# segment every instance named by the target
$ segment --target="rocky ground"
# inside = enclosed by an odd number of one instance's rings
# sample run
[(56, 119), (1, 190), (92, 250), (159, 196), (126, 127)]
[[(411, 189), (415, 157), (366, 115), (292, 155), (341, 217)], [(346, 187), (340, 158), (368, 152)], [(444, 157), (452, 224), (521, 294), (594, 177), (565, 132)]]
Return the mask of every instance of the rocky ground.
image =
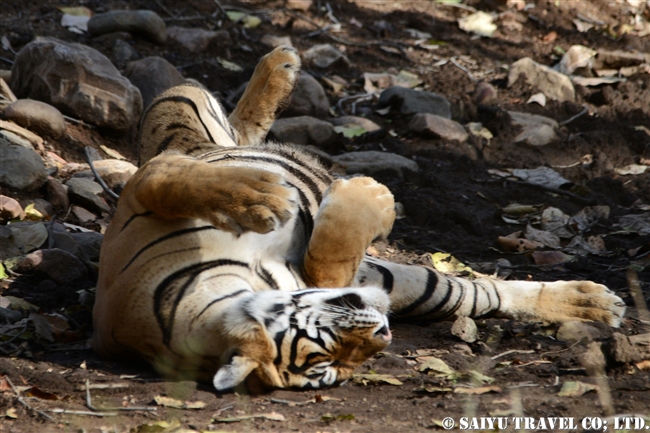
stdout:
[[(439, 428), (444, 417), (489, 416), (572, 417), (579, 426), (584, 418), (631, 414), (650, 420), (650, 318), (646, 306), (650, 291), (650, 1), (568, 1), (478, 0), (435, 2), (277, 0), (240, 2), (199, 0), (65, 1), (28, 0), (2, 3), (0, 23), (0, 347), (0, 432), (100, 431), (135, 432), (226, 431), (421, 431)], [(388, 242), (371, 246), (369, 253), (394, 261), (435, 267), (470, 277), (477, 272), (515, 279), (590, 279), (610, 286), (629, 306), (620, 329), (598, 324), (567, 324), (560, 327), (499, 320), (478, 321), (475, 336), (469, 324), (435, 323), (393, 324), (394, 344), (365, 364), (353, 381), (340, 387), (316, 392), (277, 391), (266, 395), (216, 394), (208, 386), (162, 380), (149, 367), (98, 359), (86, 345), (92, 330), (91, 312), (101, 236), (110, 220), (121, 185), (137, 167), (135, 137), (140, 112), (160, 90), (191, 78), (203, 84), (232, 109), (261, 54), (289, 42), (301, 51), (304, 72), (291, 104), (272, 129), (272, 137), (312, 149), (338, 174), (367, 173), (388, 185), (399, 203), (400, 217)], [(88, 168), (89, 158), (112, 193), (101, 188)]]

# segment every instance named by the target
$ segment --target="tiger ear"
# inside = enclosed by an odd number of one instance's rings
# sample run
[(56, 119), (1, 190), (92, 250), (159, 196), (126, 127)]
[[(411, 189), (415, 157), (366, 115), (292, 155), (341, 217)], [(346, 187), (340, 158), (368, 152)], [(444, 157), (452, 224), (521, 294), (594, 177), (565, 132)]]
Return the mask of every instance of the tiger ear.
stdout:
[(233, 356), (229, 363), (221, 367), (214, 376), (213, 383), (217, 391), (223, 391), (231, 389), (242, 383), (253, 370), (259, 366), (259, 363), (250, 358), (242, 356)]

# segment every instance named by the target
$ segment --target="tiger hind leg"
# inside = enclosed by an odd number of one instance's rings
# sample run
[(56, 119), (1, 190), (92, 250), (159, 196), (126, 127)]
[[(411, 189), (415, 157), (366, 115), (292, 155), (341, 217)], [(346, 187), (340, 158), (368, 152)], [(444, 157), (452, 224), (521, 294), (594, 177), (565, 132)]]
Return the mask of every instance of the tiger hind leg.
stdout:
[(297, 51), (291, 47), (283, 46), (277, 48), (263, 57), (257, 66), (247, 87), (236, 107), (229, 117), (229, 121), (238, 132), (239, 145), (251, 145), (260, 143), (266, 136), (276, 117), (290, 103), (290, 97), (298, 77), (301, 64)]
[(367, 256), (359, 268), (353, 284), (364, 286), (381, 286), (388, 293), (391, 301), (391, 313), (400, 318), (410, 320), (444, 320), (464, 316), (477, 318), (486, 317), (502, 317), (531, 322), (545, 322), (556, 323), (574, 320), (583, 321), (600, 321), (616, 327), (620, 325), (625, 309), (623, 301), (605, 286), (589, 281), (559, 281), (551, 282), (507, 281), (489, 278), (481, 278), (473, 280), (448, 276), (429, 268), (391, 263)]
[(395, 217), (393, 196), (385, 186), (368, 177), (356, 177), (351, 179), (339, 179), (333, 182), (325, 193), (314, 222), (314, 229), (304, 257), (303, 271), (306, 281), (310, 286), (334, 288), (350, 286), (367, 248), (374, 239), (381, 237), (385, 237), (390, 233)]

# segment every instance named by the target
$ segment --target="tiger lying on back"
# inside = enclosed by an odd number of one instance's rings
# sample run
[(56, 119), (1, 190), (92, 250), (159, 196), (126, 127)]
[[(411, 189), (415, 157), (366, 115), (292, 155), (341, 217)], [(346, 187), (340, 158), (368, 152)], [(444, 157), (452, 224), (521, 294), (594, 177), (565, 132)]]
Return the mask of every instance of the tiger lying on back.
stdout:
[(269, 387), (317, 388), (343, 382), (366, 359), (387, 346), (391, 339), (387, 313), (400, 318), (429, 319), (498, 316), (533, 321), (597, 320), (618, 327), (625, 310), (623, 301), (602, 285), (584, 281), (542, 283), (488, 279), (468, 280), (449, 277), (427, 268), (387, 263), (364, 254), (372, 240), (389, 234), (395, 217), (393, 197), (386, 187), (367, 177), (334, 180), (316, 160), (290, 146), (262, 142), (275, 118), (290, 97), (301, 63), (294, 48), (280, 47), (261, 59), (243, 96), (230, 118), (205, 89), (191, 85), (176, 86), (159, 96), (145, 112), (141, 127), (141, 168), (127, 183), (103, 242), (95, 308), (93, 348), (103, 356), (141, 356), (165, 374), (213, 382), (217, 390), (229, 390), (250, 377)]

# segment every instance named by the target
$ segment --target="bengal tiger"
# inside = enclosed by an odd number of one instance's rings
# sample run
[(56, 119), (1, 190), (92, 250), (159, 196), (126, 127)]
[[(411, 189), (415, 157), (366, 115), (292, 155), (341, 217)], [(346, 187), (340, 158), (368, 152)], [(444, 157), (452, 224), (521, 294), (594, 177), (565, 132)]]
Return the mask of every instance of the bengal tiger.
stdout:
[(141, 167), (125, 186), (102, 245), (94, 317), (93, 347), (100, 355), (116, 357), (137, 356), (146, 359), (164, 374), (212, 382), (217, 391), (229, 390), (250, 379), (271, 388), (320, 388), (346, 381), (362, 362), (391, 343), (388, 314), (401, 319), (447, 319), (463, 316), (478, 318), (494, 316), (530, 321), (560, 322), (570, 320), (601, 321), (618, 327), (625, 310), (622, 300), (604, 286), (589, 281), (525, 282), (484, 278), (471, 281), (447, 276), (429, 268), (389, 263), (364, 254), (371, 241), (388, 235), (395, 219), (394, 198), (387, 188), (368, 177), (334, 178), (312, 156), (293, 147), (263, 141), (277, 114), (287, 103), (299, 73), (300, 59), (295, 49), (281, 46), (262, 58), (235, 110), (228, 118), (220, 104), (203, 87), (187, 84), (172, 88), (155, 99), (142, 116), (140, 133)]

